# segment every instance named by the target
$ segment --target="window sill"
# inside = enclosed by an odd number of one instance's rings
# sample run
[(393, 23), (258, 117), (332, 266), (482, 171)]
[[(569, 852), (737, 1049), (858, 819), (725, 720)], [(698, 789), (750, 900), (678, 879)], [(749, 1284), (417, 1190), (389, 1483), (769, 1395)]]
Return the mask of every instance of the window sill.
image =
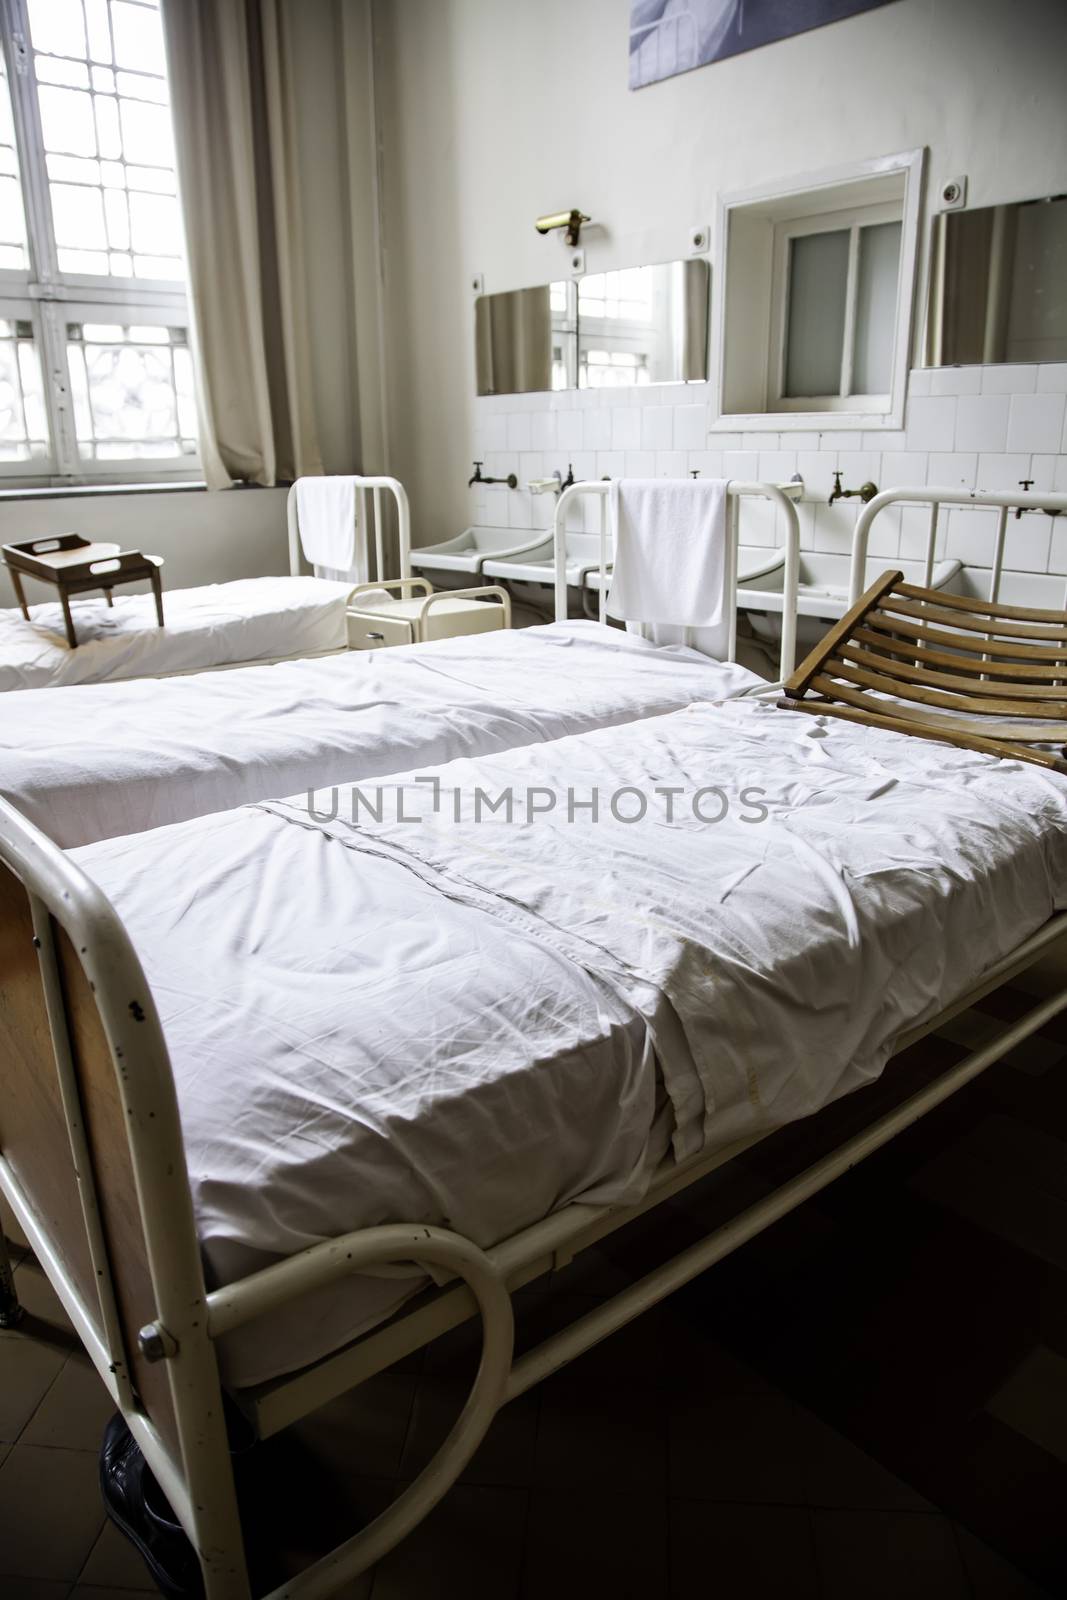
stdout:
[(195, 492), (206, 491), (206, 485), (202, 480), (103, 484), (79, 484), (0, 488), (0, 503), (8, 502), (60, 498), (97, 498), (114, 495), (126, 496), (130, 495)]

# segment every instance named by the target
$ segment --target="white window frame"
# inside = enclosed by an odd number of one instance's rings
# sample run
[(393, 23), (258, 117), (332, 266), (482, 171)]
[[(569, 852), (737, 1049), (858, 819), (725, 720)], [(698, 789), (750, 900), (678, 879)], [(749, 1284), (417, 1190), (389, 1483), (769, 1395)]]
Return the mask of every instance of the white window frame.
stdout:
[(77, 442), (67, 356), (67, 323), (86, 322), (89, 309), (100, 322), (190, 327), (186, 292), (172, 281), (59, 272), (33, 63), (33, 49), (25, 0), (0, 0), (0, 41), (5, 52), (19, 162), (30, 262), (28, 270), (0, 269), (0, 300), (18, 309), (19, 319), (31, 322), (40, 360), (51, 447), (49, 457), (23, 462), (0, 462), (0, 487), (68, 487), (82, 485), (199, 483), (203, 476), (200, 455), (116, 458), (100, 462), (82, 457)]
[[(711, 432), (898, 430), (903, 427), (907, 378), (911, 354), (925, 149), (917, 149), (721, 196), (717, 208), (715, 260), (718, 268), (712, 275), (712, 381)], [(884, 205), (888, 211), (883, 220), (901, 220), (902, 228), (891, 381), (889, 395), (783, 399), (780, 363), (784, 350), (784, 321), (787, 303), (781, 253), (787, 250), (786, 233), (848, 226), (843, 219), (862, 214), (871, 221)], [(731, 262), (731, 229), (756, 218), (767, 239), (763, 269), (750, 275), (750, 293), (742, 315), (730, 315), (736, 268)], [(753, 375), (746, 405), (728, 403), (727, 343), (735, 353), (735, 366)], [(903, 191), (900, 200), (878, 196), (878, 180), (895, 179)]]
[[(776, 224), (771, 300), (772, 322), (767, 385), (768, 409), (779, 412), (802, 411), (868, 411), (889, 407), (890, 393), (850, 393), (854, 353), (860, 234), (863, 228), (902, 221), (902, 205), (892, 202), (881, 204), (836, 211)], [(788, 346), (788, 320), (792, 240), (817, 234), (848, 231), (849, 247), (839, 393), (789, 398), (784, 393)], [(900, 274), (898, 261), (898, 301), (900, 290)]]

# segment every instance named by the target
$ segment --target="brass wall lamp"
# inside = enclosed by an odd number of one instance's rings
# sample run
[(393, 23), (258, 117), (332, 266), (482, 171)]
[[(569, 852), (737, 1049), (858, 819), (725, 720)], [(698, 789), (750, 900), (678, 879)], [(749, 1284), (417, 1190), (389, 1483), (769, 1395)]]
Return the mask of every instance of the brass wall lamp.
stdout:
[(535, 229), (544, 236), (555, 229), (566, 229), (565, 239), (568, 247), (573, 248), (578, 246), (580, 238), (580, 230), (583, 224), (588, 223), (591, 219), (576, 208), (539, 217), (535, 222)]

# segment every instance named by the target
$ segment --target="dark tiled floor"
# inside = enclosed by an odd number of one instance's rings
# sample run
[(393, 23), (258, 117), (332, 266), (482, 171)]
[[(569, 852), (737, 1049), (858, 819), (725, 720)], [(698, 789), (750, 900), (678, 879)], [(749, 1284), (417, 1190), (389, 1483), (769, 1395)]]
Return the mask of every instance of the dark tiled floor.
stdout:
[[(826, 1600), (1033, 1600), (1067, 1588), (1040, 1589), (990, 1543), (1047, 1573), (1062, 1557), (1067, 1448), (1067, 1297), (1041, 1197), (1065, 1193), (1054, 1146), (1067, 1134), (1067, 1028), (1000, 1068), (939, 1115), (686, 1290), (502, 1412), (456, 1488), (414, 1535), (351, 1590), (351, 1600)], [(136, 1600), (151, 1589), (137, 1555), (104, 1519), (96, 1483), (96, 1446), (111, 1407), (34, 1261), (21, 1254), (16, 1277), (28, 1317), (19, 1332), (0, 1334), (0, 1596), (8, 1600)], [(253, 1536), (284, 1528), (287, 1565), (301, 1565), (323, 1541), (370, 1519), (425, 1462), (461, 1406), (476, 1340), (460, 1329), (401, 1371), (387, 1373), (265, 1448), (263, 1472), (280, 1489)], [(521, 1340), (533, 1343), (704, 1230), (728, 1201), (746, 1203), (810, 1155), (803, 1132), (778, 1139), (728, 1178), (717, 1178), (521, 1298)], [(993, 1218), (977, 1196), (992, 1168), (1006, 1206)], [(957, 1047), (981, 1035), (986, 1019), (970, 1014), (953, 1025)], [(843, 1127), (864, 1108), (842, 1108)]]

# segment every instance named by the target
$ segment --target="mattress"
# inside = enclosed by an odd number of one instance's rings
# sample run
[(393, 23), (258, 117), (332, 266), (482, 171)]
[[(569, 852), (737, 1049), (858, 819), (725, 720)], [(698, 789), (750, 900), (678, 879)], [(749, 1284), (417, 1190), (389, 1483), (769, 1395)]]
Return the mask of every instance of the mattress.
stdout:
[[(1067, 782), (1033, 767), (739, 699), (444, 766), (433, 784), (397, 781), (410, 821), (313, 817), (301, 796), (92, 845), (73, 854), (123, 916), (158, 1004), (175, 1076), (198, 1226), (210, 1281), (223, 1282), (331, 1236), (388, 1220), (451, 1225), (486, 1247), (570, 1200), (634, 1201), (660, 1158), (679, 1159), (797, 1120), (879, 1075), (903, 1030), (934, 1015), (1067, 902)], [(230, 1383), (255, 1382), (310, 1361), (382, 1318), (419, 1284), (359, 1277), (227, 1340), (221, 1354)], [(478, 793), (514, 803), (471, 818)]]
[(0, 792), (60, 844), (69, 847), (233, 807), (248, 801), (363, 778), (577, 732), (589, 727), (676, 710), (694, 700), (725, 698), (762, 683), (744, 668), (718, 663), (689, 649), (661, 649), (597, 623), (577, 622), (458, 638), (376, 652), (345, 652), (325, 658), (191, 676), (9, 694), (0, 717)]
[(346, 601), (352, 585), (311, 577), (263, 577), (164, 593), (165, 628), (158, 628), (152, 596), (117, 594), (110, 609), (102, 597), (71, 602), (78, 643), (73, 651), (67, 645), (59, 603), (31, 605), (29, 622), (16, 609), (0, 610), (0, 692), (86, 684), (195, 671), (242, 662), (310, 655), (347, 648)]

